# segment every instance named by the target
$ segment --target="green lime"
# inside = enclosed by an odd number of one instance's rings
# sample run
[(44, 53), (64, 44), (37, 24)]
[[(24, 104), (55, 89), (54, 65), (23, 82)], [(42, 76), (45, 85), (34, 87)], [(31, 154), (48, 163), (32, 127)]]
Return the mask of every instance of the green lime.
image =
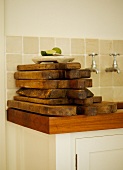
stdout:
[(55, 54), (57, 52), (54, 50), (46, 50), (46, 54), (49, 56), (51, 56)]
[(56, 53), (61, 54), (62, 52), (60, 48), (58, 47), (53, 47), (55, 48), (51, 49), (56, 51)]
[(47, 55), (46, 51), (41, 51), (41, 55), (44, 56), (46, 56)]

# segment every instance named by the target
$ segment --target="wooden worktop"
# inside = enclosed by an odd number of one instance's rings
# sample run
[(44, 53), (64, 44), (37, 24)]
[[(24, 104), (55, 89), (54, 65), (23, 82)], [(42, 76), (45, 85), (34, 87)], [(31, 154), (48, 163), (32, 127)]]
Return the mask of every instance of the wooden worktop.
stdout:
[(58, 134), (65, 133), (80, 132), (97, 130), (101, 130), (112, 129), (123, 128), (123, 103), (119, 103), (117, 104), (118, 108), (117, 112), (109, 114), (98, 115), (94, 116), (88, 116), (84, 115), (70, 116), (61, 117), (45, 116), (41, 115), (30, 112), (28, 112), (16, 109), (9, 108), (7, 111), (7, 120), (9, 121), (25, 127), (29, 128), (42, 132), (49, 134)]

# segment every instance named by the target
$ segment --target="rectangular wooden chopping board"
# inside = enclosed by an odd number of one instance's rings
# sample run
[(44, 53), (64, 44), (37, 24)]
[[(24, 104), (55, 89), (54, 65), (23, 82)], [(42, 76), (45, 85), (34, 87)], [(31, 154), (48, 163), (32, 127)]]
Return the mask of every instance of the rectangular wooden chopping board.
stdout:
[(73, 100), (72, 99), (64, 98), (57, 98), (59, 99), (53, 98), (55, 99), (51, 98), (47, 98), (49, 99), (45, 98), (43, 99), (39, 98), (35, 98), (20, 96), (14, 96), (14, 100), (21, 101), (29, 102), (34, 103), (42, 104), (47, 105), (62, 105), (73, 104)]
[(88, 87), (92, 87), (92, 79), (74, 79), (70, 80), (15, 80), (16, 84), (16, 87), (34, 88), (47, 89), (63, 89), (61, 88), (65, 89), (66, 88), (81, 89)]
[[(74, 98), (76, 99), (70, 98), (71, 99), (67, 98), (42, 98), (30, 97), (22, 96), (18, 95), (20, 96), (16, 96), (12, 97), (15, 99), (13, 100), (22, 101), (36, 103), (51, 105), (60, 105), (60, 104), (62, 105), (71, 104), (84, 106), (88, 106), (93, 104), (94, 103), (95, 103), (94, 99), (95, 97), (90, 97), (83, 99), (78, 99)], [(97, 99), (96, 102), (97, 104)], [(95, 96), (97, 97), (99, 96)]]
[(36, 98), (43, 98), (41, 99), (45, 98), (43, 99), (47, 98), (51, 98), (53, 99), (56, 98), (54, 99), (58, 98), (56, 99), (61, 98), (65, 98), (66, 96), (67, 89), (42, 89), (32, 88), (34, 89), (30, 88), (21, 88), (15, 92), (18, 94), (24, 96)]
[(40, 114), (45, 115), (63, 116), (69, 116), (76, 115), (76, 106), (66, 105), (62, 106), (64, 105), (58, 105), (54, 106), (48, 105), (39, 104), (35, 103), (25, 102), (13, 100), (8, 100), (7, 103), (8, 107), (13, 108), (19, 109), (22, 110), (29, 111), (31, 112)]
[(17, 70), (19, 71), (34, 70), (32, 71), (41, 70), (56, 70), (57, 68), (57, 70), (61, 69), (59, 70), (64, 69), (79, 69), (81, 68), (81, 64), (77, 62), (69, 62), (67, 63), (54, 63), (40, 64), (34, 64), (20, 65), (17, 66)]
[(8, 100), (7, 104), (9, 108), (13, 108), (27, 111), (44, 115), (64, 116), (73, 116), (78, 114), (82, 115), (83, 114), (93, 116), (99, 114), (106, 114), (113, 113), (117, 111), (117, 103), (111, 102), (106, 102), (98, 103), (87, 106), (69, 105), (47, 105), (35, 103), (28, 102), (15, 100)]
[(86, 115), (91, 115), (91, 116), (99, 114), (108, 114), (113, 113), (117, 111), (117, 103), (113, 102), (102, 102), (100, 103), (95, 103), (89, 106), (78, 106), (77, 109), (77, 114), (81, 114), (82, 113)]
[(76, 69), (72, 70), (48, 70), (32, 71), (19, 71), (14, 73), (14, 78), (17, 79), (21, 79), (23, 80), (28, 79), (26, 80), (30, 79), (28, 80), (33, 79), (38, 79), (36, 80), (43, 79), (50, 79), (48, 80), (53, 79), (73, 79), (77, 78), (75, 79), (82, 78), (90, 78), (91, 74), (90, 76), (90, 72), (89, 70), (79, 69), (78, 70)]

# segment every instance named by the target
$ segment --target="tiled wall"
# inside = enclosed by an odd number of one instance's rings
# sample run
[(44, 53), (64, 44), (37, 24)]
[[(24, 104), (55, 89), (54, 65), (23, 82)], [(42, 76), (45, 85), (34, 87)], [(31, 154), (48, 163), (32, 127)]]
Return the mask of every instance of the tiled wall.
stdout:
[[(7, 99), (12, 99), (13, 95), (16, 95), (16, 91), (17, 89), (15, 86), (13, 75), (16, 70), (17, 65), (24, 64), (28, 64), (33, 63), (32, 58), (36, 56), (39, 56), (41, 50), (46, 50), (51, 49), (56, 46), (61, 48), (64, 55), (70, 55), (75, 57), (75, 61), (77, 61), (81, 63), (81, 68), (87, 68), (91, 66), (91, 57), (87, 54), (94, 52), (99, 54), (99, 55), (95, 57), (98, 69), (100, 70), (99, 74), (94, 73), (94, 71), (91, 75), (92, 80), (93, 78), (93, 87), (89, 89), (95, 94), (93, 95), (101, 95), (103, 98), (103, 100), (118, 101), (123, 101), (123, 40), (112, 40), (94, 39), (72, 38), (57, 38), (49, 37), (51, 38), (45, 37), (32, 37), (12, 36), (7, 36), (6, 39), (6, 59), (7, 81)], [(120, 53), (120, 56), (117, 57), (118, 65), (121, 71), (120, 74), (119, 74), (115, 72), (111, 73), (106, 73), (104, 68), (111, 67), (113, 63), (113, 57), (109, 56), (109, 54), (115, 52)]]

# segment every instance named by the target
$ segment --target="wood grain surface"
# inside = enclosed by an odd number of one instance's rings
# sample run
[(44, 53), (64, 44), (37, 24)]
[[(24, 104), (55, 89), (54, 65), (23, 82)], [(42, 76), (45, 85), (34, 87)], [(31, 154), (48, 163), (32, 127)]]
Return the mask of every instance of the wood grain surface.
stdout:
[[(7, 102), (7, 106), (11, 108), (14, 108), (23, 110), (28, 111), (45, 115), (49, 115), (64, 116), (80, 115), (82, 114), (92, 116), (99, 114), (108, 114), (113, 113), (117, 111), (117, 103), (111, 102), (93, 103), (95, 104), (89, 105), (69, 105), (55, 105), (56, 99), (53, 105), (40, 104), (38, 99), (27, 99), (23, 97), (16, 97), (14, 98), (18, 100), (8, 100)], [(53, 100), (49, 100), (52, 101), (53, 104)], [(35, 102), (38, 101), (38, 103)], [(45, 101), (46, 103), (46, 100)], [(72, 103), (72, 100), (71, 101)]]
[(71, 80), (15, 80), (16, 86), (17, 87), (33, 88), (48, 89), (56, 89), (61, 88), (65, 89), (66, 88), (81, 89), (88, 87), (92, 87), (92, 79), (75, 79)]
[(93, 104), (93, 97), (88, 97), (90, 98), (82, 99), (74, 99), (73, 102), (74, 104), (79, 105), (83, 105), (88, 106)]
[(32, 89), (28, 88), (21, 88), (15, 92), (20, 95), (29, 97), (42, 98), (65, 98), (66, 96), (66, 94), (67, 90), (65, 89), (37, 89), (33, 88), (35, 89), (30, 88)]
[(77, 114), (82, 114), (82, 113), (86, 115), (90, 115), (94, 116), (92, 115), (103, 114), (108, 114), (113, 113), (117, 111), (117, 103), (113, 102), (103, 102), (99, 103), (95, 103), (89, 106), (78, 106), (77, 109)]
[(13, 100), (8, 100), (7, 102), (7, 106), (11, 108), (14, 108), (27, 111), (40, 114), (47, 115), (65, 116), (69, 116), (76, 115), (76, 106), (66, 105), (58, 105), (54, 106), (48, 105), (39, 104), (35, 103), (25, 102)]
[(57, 70), (66, 69), (79, 69), (81, 68), (81, 64), (77, 62), (70, 62), (66, 63), (52, 63), (48, 64), (50, 63), (44, 64), (33, 64), (19, 65), (17, 66), (17, 70), (20, 71), (27, 71), (31, 70), (29, 71), (33, 70), (31, 71), (42, 70), (55, 70), (59, 69)]
[(7, 111), (7, 120), (9, 121), (25, 127), (29, 128), (42, 132), (49, 134), (59, 134), (64, 133), (81, 132), (99, 130), (103, 130), (112, 129), (123, 128), (123, 110), (121, 109), (117, 110), (117, 113), (99, 115), (93, 116), (79, 115), (75, 116), (63, 117), (55, 117), (43, 116), (38, 114), (34, 114), (30, 112), (23, 111), (15, 109), (9, 108)]
[(71, 79), (78, 78), (90, 78), (91, 76), (91, 74), (90, 70), (80, 69), (75, 69), (77, 70), (73, 69), (75, 70), (72, 69), (70, 70), (66, 70), (65, 73), (65, 78)]
[(102, 101), (102, 96), (93, 96), (93, 103), (101, 103)]
[(71, 99), (66, 98), (52, 99), (44, 99), (34, 98), (28, 97), (18, 96), (14, 96), (14, 100), (21, 101), (29, 102), (33, 103), (37, 103), (47, 105), (61, 105), (72, 104), (73, 102), (73, 100)]
[(17, 79), (28, 80), (32, 79), (30, 80), (35, 79), (37, 80), (42, 79), (50, 79), (48, 80), (52, 79), (50, 80), (55, 79), (64, 79), (65, 77), (65, 71), (63, 70), (44, 70), (42, 71), (23, 71), (15, 72), (14, 74), (14, 78)]
[(24, 101), (28, 102), (37, 103), (51, 105), (68, 104), (81, 105), (88, 106), (93, 104), (93, 97), (91, 97), (84, 99), (73, 99), (69, 98), (71, 99), (65, 98), (57, 98), (59, 99), (54, 98), (54, 99), (52, 98), (48, 99), (50, 98), (43, 99), (31, 97), (19, 96), (14, 96), (13, 99), (19, 101)]
[(71, 69), (73, 70), (48, 70), (32, 71), (19, 71), (14, 73), (14, 78), (17, 79), (23, 79), (21, 80), (30, 79), (50, 79), (48, 80), (53, 79), (71, 79), (86, 78), (90, 78), (91, 74), (90, 76), (90, 72), (89, 70), (79, 69), (73, 69), (75, 70)]

